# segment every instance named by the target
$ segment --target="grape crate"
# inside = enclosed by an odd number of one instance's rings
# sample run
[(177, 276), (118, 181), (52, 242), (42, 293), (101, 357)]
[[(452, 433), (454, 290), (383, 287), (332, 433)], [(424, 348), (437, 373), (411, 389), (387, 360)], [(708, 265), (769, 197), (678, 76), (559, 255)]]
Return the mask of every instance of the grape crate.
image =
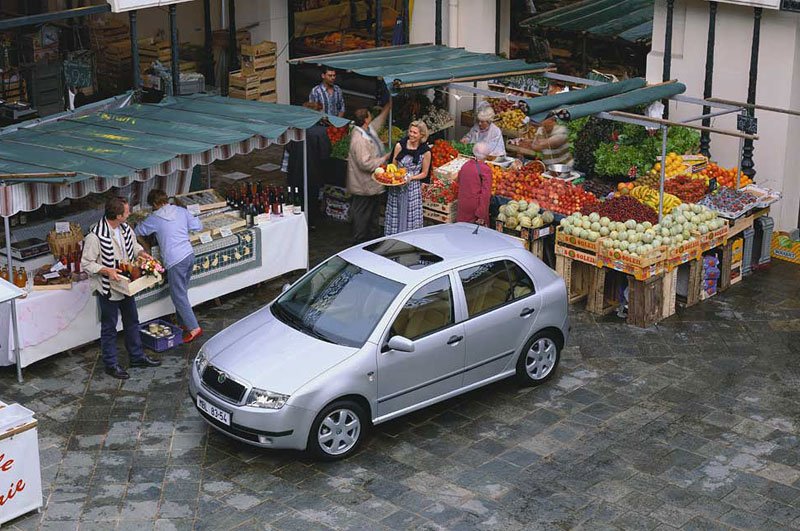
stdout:
[(180, 205), (188, 207), (188, 206), (193, 204), (199, 206), (201, 212), (212, 210), (224, 207), (227, 205), (226, 200), (222, 197), (213, 189), (206, 189), (176, 196), (176, 200)]

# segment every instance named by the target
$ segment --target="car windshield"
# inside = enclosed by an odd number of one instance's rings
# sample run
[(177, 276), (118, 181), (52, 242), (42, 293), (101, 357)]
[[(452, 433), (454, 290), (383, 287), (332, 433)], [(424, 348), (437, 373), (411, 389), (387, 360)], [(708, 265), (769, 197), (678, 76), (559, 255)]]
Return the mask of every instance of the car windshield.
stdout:
[(329, 342), (352, 347), (362, 347), (391, 303), (397, 296), (404, 285), (360, 268), (336, 256), (322, 264), (278, 298), (272, 306), (272, 314), (284, 323), (307, 334)]

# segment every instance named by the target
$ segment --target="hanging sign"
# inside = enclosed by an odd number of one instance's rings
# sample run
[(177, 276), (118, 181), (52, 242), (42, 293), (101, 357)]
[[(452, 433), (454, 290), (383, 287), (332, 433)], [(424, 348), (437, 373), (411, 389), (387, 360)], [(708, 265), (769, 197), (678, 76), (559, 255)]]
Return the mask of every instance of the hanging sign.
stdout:
[(722, 3), (742, 5), (741, 6), (757, 7), (776, 10), (780, 8), (781, 0), (707, 0), (710, 1), (718, 1)]
[(738, 130), (746, 134), (754, 135), (757, 134), (757, 118), (744, 113), (737, 115), (737, 130)]
[(800, 0), (782, 0), (781, 4), (780, 9), (785, 11), (800, 12)]

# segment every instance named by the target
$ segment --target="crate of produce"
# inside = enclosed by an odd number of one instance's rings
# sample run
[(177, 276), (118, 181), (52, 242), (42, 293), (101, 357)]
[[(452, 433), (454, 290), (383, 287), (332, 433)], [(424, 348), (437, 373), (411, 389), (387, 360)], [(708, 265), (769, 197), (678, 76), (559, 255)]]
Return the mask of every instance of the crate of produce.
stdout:
[(675, 267), (682, 264), (698, 258), (701, 253), (700, 244), (700, 240), (696, 238), (692, 241), (685, 241), (679, 245), (671, 246), (666, 249), (666, 254), (667, 266), (670, 270)]
[(66, 268), (59, 271), (51, 271), (50, 265), (44, 265), (37, 270), (34, 274), (33, 291), (68, 290), (72, 288), (72, 276)]
[(562, 256), (569, 259), (574, 260), (595, 266), (599, 266), (598, 258), (596, 254), (573, 248), (562, 246), (556, 244), (555, 249), (555, 254), (558, 256)]
[(228, 212), (211, 215), (202, 219), (203, 229), (197, 232), (192, 232), (189, 237), (190, 241), (194, 243), (201, 240), (203, 234), (208, 234), (212, 236), (218, 236), (225, 228), (233, 231), (246, 226), (247, 222), (236, 214)]
[(158, 272), (154, 272), (154, 274), (141, 276), (137, 280), (132, 280), (126, 277), (120, 275), (118, 280), (110, 280), (110, 288), (127, 296), (131, 296), (157, 285), (162, 282), (162, 277)]
[(565, 234), (562, 228), (560, 226), (556, 231), (556, 245), (570, 247), (585, 250), (597, 255), (602, 245), (601, 243), (603, 238), (599, 238), (595, 241), (591, 241), (571, 234)]
[[(771, 253), (772, 257), (798, 264), (800, 264), (800, 241), (793, 240), (787, 232), (776, 231), (772, 233), (771, 246)], [(746, 252), (742, 254), (746, 257)]]
[(423, 200), (423, 217), (429, 219), (443, 223), (454, 223), (457, 216), (457, 200), (447, 203), (441, 203), (427, 200)]
[(706, 251), (723, 244), (727, 241), (728, 237), (729, 226), (728, 226), (727, 221), (724, 226), (718, 229), (699, 235), (700, 245), (701, 251)]
[(189, 207), (189, 205), (198, 205), (199, 211), (203, 212), (225, 207), (227, 204), (226, 200), (214, 189), (207, 189), (174, 196), (176, 201), (181, 206)]
[(160, 319), (156, 319), (140, 325), (140, 333), (143, 345), (153, 351), (160, 352), (170, 349), (182, 344), (182, 332), (180, 328), (166, 321)]
[(664, 259), (664, 252), (660, 250), (655, 250), (647, 257), (633, 257), (627, 254), (619, 253), (619, 250), (603, 250), (597, 259), (599, 265), (631, 275), (638, 280), (644, 280), (663, 273), (666, 269), (666, 263)]
[(457, 180), (460, 170), (466, 163), (472, 159), (463, 155), (459, 155), (459, 156), (447, 163), (434, 169), (433, 172), (433, 176), (446, 183), (452, 182)]

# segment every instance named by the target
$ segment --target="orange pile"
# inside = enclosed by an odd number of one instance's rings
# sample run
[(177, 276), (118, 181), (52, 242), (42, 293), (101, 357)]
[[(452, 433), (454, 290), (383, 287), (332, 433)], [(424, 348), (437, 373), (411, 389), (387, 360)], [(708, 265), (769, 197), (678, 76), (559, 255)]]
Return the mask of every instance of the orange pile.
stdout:
[[(715, 178), (719, 186), (722, 186), (730, 188), (735, 188), (737, 173), (737, 168), (726, 169), (721, 167), (714, 163), (709, 163), (705, 169), (700, 173), (709, 179)], [(740, 188), (752, 183), (752, 181), (746, 174), (741, 174), (740, 183)]]

